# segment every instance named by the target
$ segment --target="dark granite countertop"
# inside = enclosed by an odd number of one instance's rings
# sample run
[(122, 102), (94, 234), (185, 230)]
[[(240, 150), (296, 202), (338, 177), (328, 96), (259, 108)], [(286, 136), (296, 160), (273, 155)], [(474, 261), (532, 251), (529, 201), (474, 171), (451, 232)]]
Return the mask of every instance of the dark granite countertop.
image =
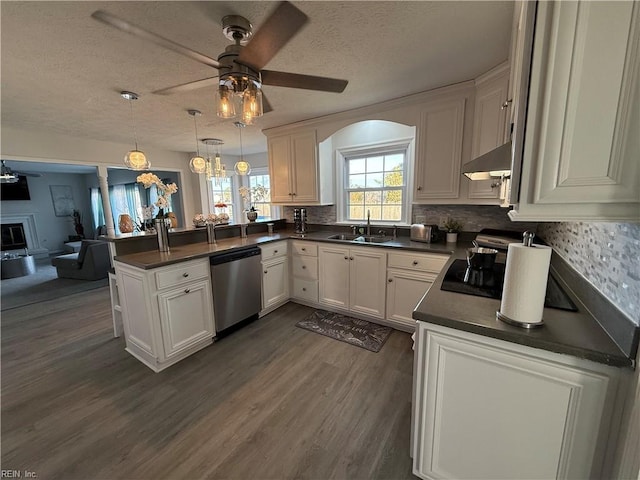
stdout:
[(210, 244), (203, 242), (188, 244), (170, 248), (170, 252), (161, 252), (156, 249), (142, 252), (116, 256), (114, 260), (142, 269), (150, 269), (194, 259), (207, 257), (222, 253), (281, 240), (295, 239), (310, 241), (334, 243), (352, 246), (359, 246), (376, 248), (397, 249), (451, 255), (456, 247), (443, 243), (436, 243), (430, 244), (410, 241), (409, 237), (399, 237), (383, 243), (363, 243), (331, 239), (327, 238), (337, 232), (331, 231), (320, 231), (303, 234), (296, 234), (290, 230), (278, 231), (271, 235), (263, 233), (249, 235), (245, 238), (234, 237), (218, 240), (216, 244)]
[(500, 308), (500, 300), (441, 290), (442, 281), (449, 266), (456, 259), (465, 258), (465, 248), (460, 244), (428, 292), (416, 308), (413, 314), (414, 319), (528, 346), (586, 359), (614, 366), (633, 367), (633, 359), (622, 351), (593, 316), (584, 304), (573, 292), (572, 288), (558, 275), (554, 265), (564, 261), (554, 253), (551, 270), (563, 289), (579, 309), (575, 312), (546, 308), (543, 314), (544, 326), (530, 330), (510, 325), (496, 319), (496, 313)]

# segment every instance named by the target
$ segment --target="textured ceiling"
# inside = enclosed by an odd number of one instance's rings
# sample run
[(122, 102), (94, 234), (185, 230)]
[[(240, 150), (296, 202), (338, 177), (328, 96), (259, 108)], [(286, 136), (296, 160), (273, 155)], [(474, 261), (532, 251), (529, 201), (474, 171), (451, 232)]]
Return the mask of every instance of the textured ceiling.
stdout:
[[(216, 75), (216, 70), (95, 21), (89, 15), (99, 8), (214, 58), (230, 43), (221, 33), (221, 17), (232, 13), (247, 17), (257, 30), (277, 3), (258, 1), (162, 2), (1, 2), (1, 125), (123, 143), (133, 143), (129, 103), (119, 96), (121, 89), (137, 92), (141, 98), (133, 104), (140, 149), (150, 145), (170, 150), (191, 152), (195, 150), (193, 119), (186, 112), (194, 107), (204, 113), (198, 120), (199, 138), (216, 137), (224, 139), (223, 153), (239, 154), (239, 134), (231, 122), (216, 118), (213, 87), (167, 96), (150, 94), (155, 90)], [(350, 83), (342, 95), (268, 86), (263, 89), (274, 110), (243, 130), (244, 153), (266, 152), (266, 139), (259, 130), (342, 111), (471, 79), (507, 59), (510, 38), (513, 7), (512, 2), (454, 1), (433, 2), (387, 1), (383, 2), (299, 1), (293, 3), (310, 17), (309, 23), (267, 64), (267, 69), (348, 79)]]

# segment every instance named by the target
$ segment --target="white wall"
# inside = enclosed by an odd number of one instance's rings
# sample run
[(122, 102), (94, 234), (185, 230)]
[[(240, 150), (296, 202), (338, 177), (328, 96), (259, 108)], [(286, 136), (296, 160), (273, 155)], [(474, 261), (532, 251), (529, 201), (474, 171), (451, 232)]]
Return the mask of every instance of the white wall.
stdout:
[[(5, 160), (16, 160), (89, 165), (108, 167), (118, 167), (122, 166), (124, 155), (131, 149), (131, 145), (61, 135), (49, 132), (26, 131), (4, 126), (1, 133), (0, 156)], [(178, 194), (182, 199), (185, 217), (190, 220), (199, 208), (194, 206), (200, 205), (200, 194), (199, 175), (191, 173), (188, 166), (190, 158), (188, 153), (171, 151), (144, 147), (144, 151), (151, 164), (151, 172), (159, 170), (179, 172), (182, 184)]]

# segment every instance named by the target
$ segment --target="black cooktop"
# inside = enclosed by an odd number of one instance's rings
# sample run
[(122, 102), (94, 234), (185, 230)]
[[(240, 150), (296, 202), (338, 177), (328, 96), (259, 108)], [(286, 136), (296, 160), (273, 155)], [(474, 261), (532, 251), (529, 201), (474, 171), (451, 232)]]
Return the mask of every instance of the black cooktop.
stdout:
[[(475, 286), (464, 282), (465, 274), (467, 267), (467, 261), (463, 259), (454, 260), (454, 261), (447, 271), (442, 283), (441, 290), (478, 296), (497, 299), (501, 299), (504, 276), (505, 264), (497, 262), (491, 272), (485, 272), (484, 282), (494, 286)], [(549, 279), (547, 283), (547, 288), (545, 300), (545, 307), (553, 308), (572, 311), (578, 311), (575, 305), (559, 285), (553, 275), (549, 274)]]

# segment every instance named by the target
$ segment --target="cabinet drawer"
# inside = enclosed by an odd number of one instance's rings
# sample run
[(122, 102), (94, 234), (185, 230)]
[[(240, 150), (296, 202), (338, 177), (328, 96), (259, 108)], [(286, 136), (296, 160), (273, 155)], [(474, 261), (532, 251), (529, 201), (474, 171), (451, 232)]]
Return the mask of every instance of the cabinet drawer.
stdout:
[(388, 258), (388, 267), (400, 268), (405, 269), (438, 273), (440, 272), (448, 260), (448, 256), (432, 254), (410, 253), (389, 253)]
[(187, 283), (197, 279), (208, 278), (210, 269), (208, 259), (206, 260), (181, 263), (167, 267), (161, 268), (155, 273), (157, 288), (162, 289)]
[(293, 253), (297, 255), (303, 255), (317, 257), (318, 251), (317, 244), (312, 243), (308, 242), (304, 242), (294, 241), (292, 244)]
[(293, 282), (293, 292), (292, 296), (299, 299), (304, 300), (315, 303), (318, 303), (318, 282), (314, 280), (306, 280), (295, 278)]
[(294, 256), (292, 260), (292, 275), (296, 277), (305, 279), (314, 280), (318, 280), (318, 265), (316, 257)]
[(287, 247), (287, 241), (281, 242), (275, 242), (260, 246), (261, 252), (261, 256), (262, 260), (266, 260), (272, 258), (286, 255), (288, 250)]

